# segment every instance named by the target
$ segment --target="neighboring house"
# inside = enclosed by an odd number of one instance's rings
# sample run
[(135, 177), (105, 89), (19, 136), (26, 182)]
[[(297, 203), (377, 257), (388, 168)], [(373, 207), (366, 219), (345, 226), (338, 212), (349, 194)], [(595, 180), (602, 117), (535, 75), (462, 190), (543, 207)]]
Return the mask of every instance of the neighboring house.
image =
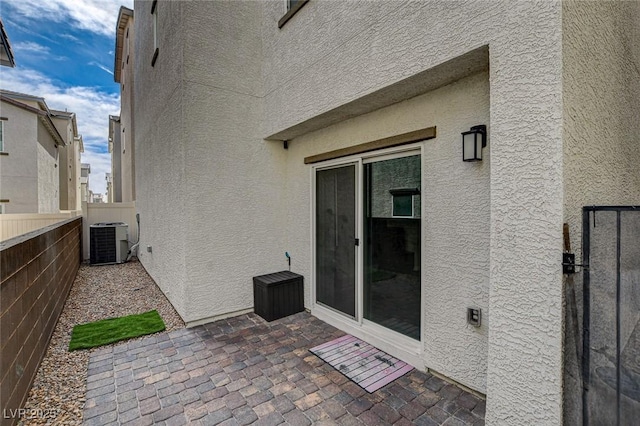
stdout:
[(15, 62), (13, 53), (11, 45), (3, 24), (1, 17), (0, 19), (0, 65), (5, 66), (11, 67), (15, 67)]
[(103, 197), (101, 193), (93, 193), (92, 191), (91, 196), (91, 202), (94, 203), (102, 203), (104, 202)]
[(0, 90), (1, 109), (0, 114), (1, 137), (0, 144), (0, 197), (3, 213), (54, 213), (60, 211), (59, 149), (66, 148), (65, 140), (58, 131), (54, 122), (56, 116), (48, 108), (43, 98), (4, 90)]
[(59, 148), (59, 168), (60, 190), (60, 210), (81, 210), (81, 155), (84, 151), (82, 136), (78, 134), (76, 114), (71, 112), (52, 110), (52, 119), (64, 141), (66, 146)]
[(113, 197), (113, 181), (112, 174), (110, 173), (105, 173), (106, 187), (106, 191), (107, 203), (112, 203), (114, 202)]
[(111, 162), (113, 194), (113, 202), (122, 202), (122, 157), (121, 138), (120, 117), (111, 115), (109, 117), (109, 127), (108, 148), (111, 155)]
[(90, 164), (86, 163), (81, 163), (81, 173), (80, 177), (81, 191), (80, 190), (81, 196), (81, 202), (92, 202), (91, 195), (91, 191), (89, 188), (89, 176), (91, 172)]
[[(116, 30), (114, 69), (114, 81), (120, 84), (121, 109), (119, 119), (110, 115), (110, 138), (119, 142), (119, 148), (112, 153), (112, 158), (119, 162), (119, 173), (116, 164), (112, 165), (114, 177), (114, 183), (117, 187), (115, 200), (125, 202), (136, 200), (135, 177), (135, 123), (133, 114), (134, 108), (134, 68), (135, 64), (134, 51), (134, 12), (124, 6), (120, 8)], [(119, 127), (119, 138), (111, 131)], [(118, 126), (112, 126), (112, 117), (118, 121)], [(121, 200), (116, 196), (121, 190)]]
[[(581, 247), (581, 208), (586, 205), (640, 204), (639, 142), (640, 56), (640, 2), (351, 2), (305, 1), (287, 13), (284, 0), (259, 2), (135, 1), (135, 44), (136, 202), (140, 223), (140, 260), (189, 326), (253, 310), (252, 277), (288, 268), (284, 252), (292, 254), (291, 270), (304, 275), (305, 305), (316, 317), (372, 343), (419, 368), (429, 369), (487, 396), (486, 424), (562, 424), (563, 414), (568, 424), (579, 423), (579, 382), (569, 376), (563, 384), (564, 331), (562, 254), (564, 222), (569, 224), (573, 247)], [(462, 133), (477, 125), (487, 125), (487, 143), (480, 162), (463, 162)], [(468, 308), (480, 309), (481, 321), (477, 328), (468, 322)]]

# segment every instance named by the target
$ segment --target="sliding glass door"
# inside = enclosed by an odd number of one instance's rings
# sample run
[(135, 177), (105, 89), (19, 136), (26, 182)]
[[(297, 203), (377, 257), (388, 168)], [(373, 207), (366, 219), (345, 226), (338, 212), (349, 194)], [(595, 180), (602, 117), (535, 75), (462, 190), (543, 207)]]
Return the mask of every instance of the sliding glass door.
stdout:
[[(381, 157), (364, 158), (361, 162), (330, 168), (317, 168), (315, 175), (315, 287), (316, 303), (347, 315), (360, 324), (368, 322), (371, 327), (379, 326), (416, 340), (420, 340), (421, 292), (421, 156), (414, 152)], [(363, 241), (359, 247), (359, 237)]]
[(316, 301), (326, 306), (355, 318), (356, 312), (356, 199), (356, 164), (317, 171), (316, 176)]
[(363, 312), (364, 318), (392, 330), (417, 340), (420, 340), (421, 270), (421, 256), (420, 243), (421, 223), (420, 198), (421, 178), (420, 155), (415, 155), (370, 162), (364, 165), (364, 255)]

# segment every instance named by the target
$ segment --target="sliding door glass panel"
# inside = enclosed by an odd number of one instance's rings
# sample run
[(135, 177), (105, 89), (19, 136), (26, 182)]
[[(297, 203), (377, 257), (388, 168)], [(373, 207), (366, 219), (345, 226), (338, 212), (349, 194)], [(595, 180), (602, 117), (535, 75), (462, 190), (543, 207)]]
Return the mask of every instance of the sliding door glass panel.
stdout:
[(421, 250), (420, 246), (421, 220), (420, 202), (421, 198), (421, 166), (420, 155), (415, 155), (364, 164), (364, 285), (363, 292), (364, 318), (416, 340), (420, 340), (421, 273)]
[(316, 176), (316, 300), (320, 303), (355, 318), (356, 294), (355, 269), (356, 255), (355, 239), (356, 221), (356, 169), (355, 165), (317, 171)]

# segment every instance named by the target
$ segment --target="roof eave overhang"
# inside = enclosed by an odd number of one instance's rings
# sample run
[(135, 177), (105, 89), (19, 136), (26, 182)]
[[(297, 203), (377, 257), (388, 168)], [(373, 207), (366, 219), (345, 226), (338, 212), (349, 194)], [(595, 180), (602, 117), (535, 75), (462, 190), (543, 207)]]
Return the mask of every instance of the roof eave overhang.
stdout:
[(121, 79), (121, 68), (119, 65), (122, 61), (125, 34), (124, 31), (130, 18), (133, 17), (133, 10), (132, 10), (121, 5), (116, 28), (115, 50), (114, 67), (114, 81), (120, 83)]
[(48, 108), (44, 102), (37, 102), (44, 109), (39, 109), (23, 103), (9, 97), (3, 94), (0, 94), (0, 100), (37, 115), (40, 120), (43, 124), (54, 140), (56, 146), (61, 145), (66, 146), (65, 142), (56, 128), (53, 122)]
[(15, 67), (15, 61), (14, 56), (10, 42), (7, 34), (4, 28), (4, 25), (0, 19), (0, 37), (2, 45), (3, 50), (4, 50), (7, 57), (6, 59), (0, 59), (0, 64), (4, 66)]

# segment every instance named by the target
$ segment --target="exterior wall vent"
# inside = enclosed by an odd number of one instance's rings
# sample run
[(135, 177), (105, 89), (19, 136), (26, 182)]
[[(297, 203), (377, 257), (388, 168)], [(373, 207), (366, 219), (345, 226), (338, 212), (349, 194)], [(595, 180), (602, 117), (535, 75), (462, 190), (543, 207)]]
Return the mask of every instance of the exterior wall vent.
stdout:
[(97, 223), (90, 226), (90, 265), (98, 265), (122, 263), (126, 261), (128, 253), (128, 224), (121, 222), (115, 222), (111, 223)]

